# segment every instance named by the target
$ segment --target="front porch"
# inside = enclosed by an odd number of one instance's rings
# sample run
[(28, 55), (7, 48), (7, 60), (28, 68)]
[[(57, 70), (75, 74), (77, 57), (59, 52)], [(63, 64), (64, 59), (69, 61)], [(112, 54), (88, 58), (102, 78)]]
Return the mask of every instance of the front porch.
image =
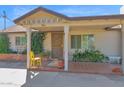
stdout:
[[(73, 62), (73, 61), (69, 59), (72, 58), (72, 54), (74, 53), (74, 49), (71, 49), (70, 42), (71, 44), (71, 35), (80, 35), (80, 33), (90, 34), (94, 34), (98, 33), (99, 36), (100, 34), (101, 33), (96, 31), (96, 29), (103, 29), (108, 25), (102, 25), (98, 27), (94, 26), (81, 26), (73, 27), (67, 25), (62, 28), (61, 26), (58, 30), (54, 31), (52, 26), (52, 32), (50, 29), (51, 27), (46, 28), (49, 29), (48, 31), (46, 30), (43, 31), (44, 26), (43, 28), (42, 26), (42, 31), (47, 33), (51, 33), (51, 34), (47, 36), (51, 38), (47, 40), (47, 43), (45, 43), (45, 48), (46, 50), (49, 49), (51, 50), (51, 54), (52, 54), (50, 59), (43, 61), (41, 67), (37, 68), (31, 68), (29, 67), (30, 61), (30, 57), (28, 57), (31, 50), (31, 46), (29, 46), (31, 41), (31, 36), (30, 38), (31, 30), (28, 32), (27, 33), (27, 40), (30, 42), (27, 42), (27, 55), (28, 63), (27, 65), (28, 69), (32, 70), (51, 71), (61, 71), (78, 72), (90, 73), (107, 74), (122, 74), (121, 65), (122, 64), (111, 64), (107, 62), (103, 63), (85, 62)], [(58, 66), (59, 62), (62, 59), (64, 63), (64, 68), (59, 68)], [(78, 31), (79, 29), (83, 29), (82, 28), (88, 32), (83, 31), (85, 32)], [(58, 59), (57, 63), (56, 61), (55, 63), (55, 59)], [(113, 69), (117, 69), (117, 71), (113, 71)], [(58, 28), (59, 27), (54, 27), (54, 29)], [(41, 28), (37, 30), (40, 31)], [(104, 33), (104, 31), (100, 32), (102, 33)], [(69, 31), (70, 29), (71, 28), (71, 31)], [(75, 31), (72, 30), (73, 28)], [(108, 37), (109, 39), (109, 34)], [(88, 27), (88, 29), (86, 28)], [(114, 33), (116, 33), (115, 31)], [(63, 30), (65, 31), (62, 31)], [(102, 42), (101, 43), (102, 45)]]

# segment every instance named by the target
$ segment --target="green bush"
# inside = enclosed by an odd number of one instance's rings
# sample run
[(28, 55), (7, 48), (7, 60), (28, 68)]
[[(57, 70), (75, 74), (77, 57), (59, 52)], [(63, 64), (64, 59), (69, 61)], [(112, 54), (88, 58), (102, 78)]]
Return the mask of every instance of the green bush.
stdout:
[(9, 45), (9, 39), (6, 33), (0, 33), (0, 53), (9, 53), (10, 52)]
[(108, 57), (104, 55), (104, 54), (97, 50), (86, 50), (83, 52), (78, 50), (77, 49), (73, 55), (73, 61), (78, 62), (76, 61), (81, 62), (88, 62), (86, 61), (95, 62), (103, 62), (109, 59), (108, 58)]
[(21, 53), (23, 54), (27, 54), (27, 49), (26, 49)]
[(45, 51), (41, 53), (40, 52), (41, 56), (47, 57), (51, 57), (51, 51)]

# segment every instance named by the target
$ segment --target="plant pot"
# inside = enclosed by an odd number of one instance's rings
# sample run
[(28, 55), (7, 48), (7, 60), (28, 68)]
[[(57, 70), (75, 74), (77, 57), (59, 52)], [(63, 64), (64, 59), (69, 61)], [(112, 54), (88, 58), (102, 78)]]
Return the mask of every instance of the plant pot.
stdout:
[(122, 71), (121, 70), (120, 68), (116, 67), (117, 68), (113, 68), (112, 71), (113, 72), (117, 73)]
[(63, 67), (64, 69), (64, 61), (63, 60), (59, 60), (58, 63), (58, 68), (62, 69)]

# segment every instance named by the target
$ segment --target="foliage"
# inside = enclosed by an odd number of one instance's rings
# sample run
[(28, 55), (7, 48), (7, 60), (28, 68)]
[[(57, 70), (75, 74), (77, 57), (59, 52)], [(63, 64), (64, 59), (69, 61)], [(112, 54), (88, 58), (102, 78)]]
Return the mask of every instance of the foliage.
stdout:
[(46, 33), (42, 32), (32, 32), (31, 39), (32, 43), (31, 41), (31, 49), (35, 54), (39, 54), (39, 53), (43, 52), (43, 42), (45, 39)]
[(41, 56), (50, 57), (51, 57), (51, 51), (45, 51), (41, 53)]
[(22, 50), (22, 54), (27, 54), (27, 50), (26, 48), (23, 52)]
[(108, 57), (104, 55), (104, 54), (97, 50), (86, 50), (83, 52), (78, 50), (77, 49), (73, 55), (73, 61), (77, 62), (75, 61), (84, 62), (88, 61), (97, 62), (102, 62), (108, 60)]
[(9, 53), (10, 52), (9, 47), (9, 43), (10, 45), (8, 35), (5, 33), (0, 33), (0, 53)]
[(8, 53), (13, 54), (17, 54), (17, 51), (16, 51), (9, 49)]

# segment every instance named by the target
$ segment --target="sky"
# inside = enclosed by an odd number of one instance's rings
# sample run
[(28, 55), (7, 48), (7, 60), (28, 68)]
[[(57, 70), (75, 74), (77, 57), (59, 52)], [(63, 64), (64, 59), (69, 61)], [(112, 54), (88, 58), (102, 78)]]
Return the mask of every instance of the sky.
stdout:
[[(53, 10), (53, 11), (64, 14), (65, 15), (71, 17), (86, 16), (90, 16), (103, 15), (107, 15), (118, 14), (120, 13), (120, 9), (121, 5), (42, 5), (42, 7)], [(3, 23), (4, 25), (3, 17), (2, 19), (1, 15), (3, 15), (3, 11), (5, 11), (7, 16), (10, 20), (7, 20), (7, 27), (9, 27), (15, 24), (12, 22), (13, 20), (25, 14), (34, 9), (41, 6), (37, 5), (15, 5), (17, 6), (13, 5), (0, 5), (0, 30), (2, 30), (4, 28)], [(12, 21), (10, 21), (11, 19)]]

